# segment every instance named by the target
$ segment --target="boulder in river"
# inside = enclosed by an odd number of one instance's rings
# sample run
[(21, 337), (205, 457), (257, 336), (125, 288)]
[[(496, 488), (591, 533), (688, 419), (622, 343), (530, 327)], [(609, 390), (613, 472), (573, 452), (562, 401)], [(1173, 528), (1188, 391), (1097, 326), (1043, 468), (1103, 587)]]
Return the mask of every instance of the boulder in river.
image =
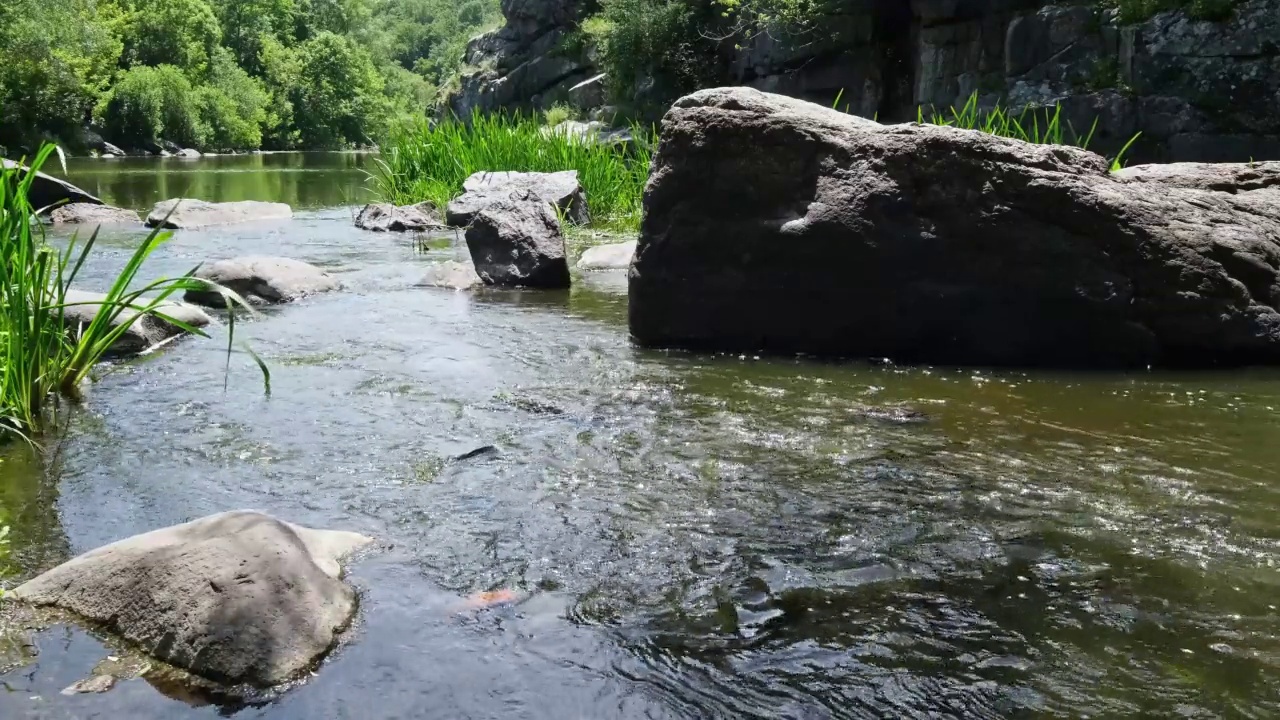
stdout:
[(606, 244), (591, 247), (585, 250), (577, 262), (578, 270), (625, 270), (629, 268), (637, 245), (637, 241), (626, 241), (628, 242)]
[(472, 175), (464, 181), (464, 192), (448, 204), (446, 212), (446, 220), (449, 226), (466, 227), (478, 212), (494, 203), (507, 200), (513, 193), (539, 197), (556, 206), (568, 221), (577, 224), (586, 224), (589, 220), (585, 193), (579, 182), (577, 172), (572, 170), (550, 173), (526, 172), (480, 172)]
[(423, 232), (447, 227), (437, 216), (434, 206), (427, 201), (419, 204), (399, 207), (388, 203), (367, 204), (356, 217), (355, 226), (361, 229), (378, 232)]
[(743, 87), (702, 90), (679, 100), (668, 112), (645, 198), (645, 215), (629, 281), (630, 333), (643, 345), (741, 351), (758, 350), (960, 364), (1042, 366), (1224, 365), (1280, 361), (1280, 164), (1140, 166), (1112, 174), (1105, 158), (1073, 147), (1036, 145), (955, 128), (912, 124), (887, 126), (805, 102)]
[(417, 284), (423, 286), (447, 288), (457, 290), (469, 290), (484, 286), (484, 282), (477, 273), (473, 264), (469, 262), (445, 261), (428, 267), (426, 272)]
[[(104, 204), (102, 200), (67, 182), (42, 172), (37, 171), (28, 195), (28, 200), (32, 206), (38, 210), (61, 204), (78, 203), (100, 205)], [(29, 169), (11, 160), (0, 158), (0, 164), (6, 169), (18, 169), (25, 174)]]
[(542, 288), (567, 288), (570, 284), (570, 277), (560, 225), (549, 204), (533, 194), (513, 194), (505, 200), (496, 201), (476, 213), (466, 231), (465, 238), (477, 273), (487, 284), (503, 286), (520, 286)]
[(187, 229), (258, 221), (290, 219), (293, 211), (288, 204), (251, 201), (212, 203), (200, 200), (179, 198), (162, 201), (156, 204), (146, 220), (147, 226), (174, 229)]
[[(112, 355), (132, 355), (137, 354), (185, 332), (182, 328), (162, 318), (146, 313), (139, 317), (140, 311), (124, 307), (112, 320), (112, 327), (116, 327), (133, 319), (127, 330), (115, 341), (110, 350)], [(68, 288), (65, 296), (64, 321), (72, 333), (78, 335), (80, 328), (89, 325), (103, 308), (102, 302), (107, 298), (105, 294)], [(200, 308), (185, 303), (164, 302), (156, 309), (161, 313), (194, 328), (203, 328), (211, 322), (210, 317)], [(138, 301), (139, 305), (147, 301)]]
[[(199, 279), (211, 281), (235, 292), (253, 304), (278, 304), (291, 302), (310, 295), (337, 289), (340, 284), (335, 278), (314, 265), (289, 258), (264, 256), (246, 256), (237, 258), (217, 261), (201, 266), (194, 275)], [(213, 307), (225, 307), (225, 301), (221, 294), (210, 290), (187, 290), (184, 297), (186, 301)]]
[(142, 220), (137, 211), (105, 205), (82, 203), (73, 203), (56, 207), (49, 215), (50, 221), (55, 224), (114, 225), (142, 225)]
[(133, 643), (152, 656), (204, 678), (229, 685), (273, 686), (296, 678), (326, 653), (356, 613), (356, 593), (340, 579), (340, 560), (369, 543), (370, 538), (352, 532), (319, 530), (298, 526), (258, 512), (244, 510), (221, 513), (124, 539), (78, 556), (12, 590), (14, 598), (38, 606), (50, 606), (70, 611)]

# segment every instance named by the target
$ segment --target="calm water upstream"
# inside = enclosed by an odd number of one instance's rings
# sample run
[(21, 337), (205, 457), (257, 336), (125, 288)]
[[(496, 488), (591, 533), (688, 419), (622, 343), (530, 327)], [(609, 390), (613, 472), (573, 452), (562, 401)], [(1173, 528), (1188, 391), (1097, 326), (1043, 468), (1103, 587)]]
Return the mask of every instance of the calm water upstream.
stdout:
[[(188, 340), (108, 373), (73, 419), (57, 459), (42, 464), (12, 450), (0, 467), (0, 522), (13, 525), (12, 584), (69, 556), (121, 537), (226, 509), (250, 506), (305, 524), (362, 531), (378, 538), (380, 547), (350, 568), (363, 603), (353, 636), (308, 683), (236, 717), (288, 720), (426, 718), (1280, 718), (1280, 371), (1188, 375), (1000, 373), (645, 351), (628, 342), (623, 277), (578, 278), (572, 292), (459, 293), (413, 287), (425, 266), (456, 253), (447, 237), (421, 253), (410, 238), (356, 231), (347, 204), (361, 186), (360, 155), (290, 155), (200, 160), (75, 161), (71, 178), (112, 202), (144, 208), (163, 196), (279, 200), (301, 208), (292, 222), (177, 233), (151, 265), (150, 274), (182, 272), (204, 259), (251, 253), (283, 254), (321, 264), (342, 278), (346, 290), (277, 309), (237, 328), (274, 370), (270, 398), (245, 355), (234, 356), (227, 384), (219, 341)], [(94, 636), (70, 626), (38, 632), (33, 663), (0, 676), (0, 718), (215, 718), (220, 711), (170, 699), (143, 680), (125, 681), (105, 695), (60, 696), (108, 652)], [(137, 246), (139, 232), (109, 234), (90, 272), (100, 282)], [(499, 587), (528, 594), (519, 605), (458, 614), (461, 596)], [(445, 460), (486, 444), (499, 452), (457, 462)], [(906, 410), (923, 414), (924, 422), (899, 422)]]

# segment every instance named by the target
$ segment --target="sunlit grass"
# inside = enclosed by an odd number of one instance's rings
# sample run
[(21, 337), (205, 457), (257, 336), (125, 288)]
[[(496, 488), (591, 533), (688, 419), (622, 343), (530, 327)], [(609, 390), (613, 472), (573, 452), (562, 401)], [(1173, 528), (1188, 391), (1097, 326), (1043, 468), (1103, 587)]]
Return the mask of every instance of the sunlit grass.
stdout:
[(655, 136), (652, 129), (640, 126), (632, 127), (633, 140), (625, 145), (553, 132), (538, 117), (503, 113), (487, 115), (475, 112), (468, 123), (424, 121), (395, 130), (383, 147), (370, 180), (374, 193), (384, 201), (402, 205), (428, 201), (441, 210), (462, 191), (465, 179), (478, 171), (554, 172), (575, 169), (586, 195), (592, 225), (632, 230), (638, 227), (644, 186), (648, 176)]
[[(147, 236), (117, 276), (102, 301), (68, 303), (66, 295), (96, 245), (97, 230), (81, 245), (74, 236), (67, 247), (60, 251), (45, 242), (42, 226), (34, 220), (42, 209), (32, 207), (28, 199), (37, 172), (57, 149), (45, 144), (29, 164), (30, 173), (14, 167), (0, 171), (0, 434), (15, 434), (35, 443), (48, 427), (62, 397), (76, 403), (81, 399), (81, 387), (92, 369), (135, 322), (148, 314), (195, 335), (208, 336), (201, 330), (165, 313), (164, 304), (176, 293), (189, 289), (216, 290), (226, 299), (231, 321), (228, 343), (234, 342), (235, 308), (249, 309), (247, 302), (230, 290), (193, 277), (197, 267), (180, 277), (159, 279), (136, 287), (139, 273), (146, 259), (172, 235), (156, 229)], [(101, 306), (91, 323), (71, 332), (65, 321), (65, 308), (86, 303)], [(266, 367), (253, 355), (267, 379)]]

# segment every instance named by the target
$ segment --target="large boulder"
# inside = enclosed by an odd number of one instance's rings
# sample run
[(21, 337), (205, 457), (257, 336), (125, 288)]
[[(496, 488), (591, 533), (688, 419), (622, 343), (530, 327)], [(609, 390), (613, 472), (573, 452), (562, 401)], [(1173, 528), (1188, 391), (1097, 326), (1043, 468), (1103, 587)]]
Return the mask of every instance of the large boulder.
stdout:
[(371, 541), (357, 533), (308, 529), (254, 511), (232, 511), (145, 533), (98, 548), (58, 566), (11, 591), (16, 599), (39, 606), (51, 606), (72, 612), (133, 643), (152, 656), (214, 682), (269, 687), (299, 677), (332, 647), (338, 634), (348, 626), (356, 610), (356, 593), (340, 579), (339, 560)]
[(187, 229), (258, 221), (290, 219), (293, 211), (288, 204), (253, 201), (214, 203), (199, 200), (179, 198), (162, 201), (156, 204), (146, 220), (147, 226), (174, 229)]
[(416, 205), (398, 207), (388, 203), (367, 204), (356, 217), (355, 222), (356, 228), (377, 232), (422, 232), (445, 228), (444, 223), (440, 221), (432, 204), (427, 201)]
[[(116, 355), (131, 355), (139, 353), (186, 332), (179, 326), (154, 314), (144, 313), (128, 308), (122, 308), (111, 321), (112, 328), (130, 321), (128, 329), (113, 343), (109, 353)], [(82, 329), (90, 324), (103, 309), (107, 295), (100, 293), (71, 289), (67, 289), (62, 317), (72, 333), (78, 336)], [(210, 317), (200, 308), (184, 303), (164, 302), (155, 309), (166, 316), (194, 328), (203, 328), (211, 322)], [(134, 304), (141, 306), (150, 301), (141, 300)]]
[[(335, 278), (311, 264), (289, 258), (262, 256), (246, 256), (237, 258), (217, 261), (202, 266), (194, 273), (197, 278), (215, 283), (233, 291), (252, 303), (265, 305), (286, 303), (314, 294), (337, 289), (340, 284)], [(214, 307), (225, 307), (225, 301), (220, 293), (210, 290), (187, 290), (183, 298), (189, 302)]]
[(549, 204), (532, 194), (514, 194), (505, 200), (496, 201), (477, 213), (466, 231), (465, 238), (477, 273), (488, 285), (519, 286), (542, 288), (567, 288), (571, 282), (560, 225)]
[[(42, 172), (37, 171), (28, 194), (28, 200), (32, 207), (38, 210), (61, 204), (78, 203), (102, 205), (103, 201), (66, 181), (54, 177)], [(0, 166), (7, 170), (17, 170), (25, 175), (30, 170), (19, 163), (6, 159), (0, 158)]]
[(142, 220), (137, 211), (105, 205), (82, 203), (73, 203), (56, 207), (49, 215), (50, 221), (55, 224), (114, 225), (142, 225)]
[(725, 350), (760, 350), (959, 364), (1085, 366), (1199, 365), (1280, 362), (1280, 163), (1136, 167), (1113, 175), (1102, 157), (1071, 147), (1034, 145), (950, 127), (880, 124), (809, 103), (744, 88), (704, 90), (682, 98), (668, 111), (645, 199), (645, 215), (629, 282), (630, 332), (641, 344)]
[(593, 271), (598, 270), (624, 270), (628, 269), (632, 261), (638, 241), (605, 244), (591, 247), (585, 250), (577, 262), (577, 268), (581, 270)]
[(579, 182), (577, 172), (572, 170), (552, 173), (522, 172), (482, 172), (473, 174), (464, 181), (463, 193), (448, 204), (446, 212), (446, 220), (449, 226), (466, 227), (479, 211), (495, 203), (505, 201), (514, 193), (538, 197), (556, 206), (568, 221), (578, 224), (585, 224), (589, 219), (585, 194)]

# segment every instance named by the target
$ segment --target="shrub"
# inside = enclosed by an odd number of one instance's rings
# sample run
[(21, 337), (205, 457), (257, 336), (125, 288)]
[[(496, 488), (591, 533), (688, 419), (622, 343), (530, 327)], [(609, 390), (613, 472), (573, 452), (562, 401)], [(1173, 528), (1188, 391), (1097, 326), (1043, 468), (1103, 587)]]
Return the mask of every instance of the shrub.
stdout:
[(545, 124), (552, 127), (559, 125), (564, 122), (575, 119), (577, 114), (574, 108), (564, 103), (557, 103), (543, 112)]
[(128, 144), (145, 144), (162, 138), (185, 146), (204, 147), (210, 132), (200, 115), (198, 101), (190, 82), (182, 72), (174, 66), (164, 65), (157, 67), (138, 66), (125, 72), (107, 98), (100, 112), (102, 124), (110, 136)]

